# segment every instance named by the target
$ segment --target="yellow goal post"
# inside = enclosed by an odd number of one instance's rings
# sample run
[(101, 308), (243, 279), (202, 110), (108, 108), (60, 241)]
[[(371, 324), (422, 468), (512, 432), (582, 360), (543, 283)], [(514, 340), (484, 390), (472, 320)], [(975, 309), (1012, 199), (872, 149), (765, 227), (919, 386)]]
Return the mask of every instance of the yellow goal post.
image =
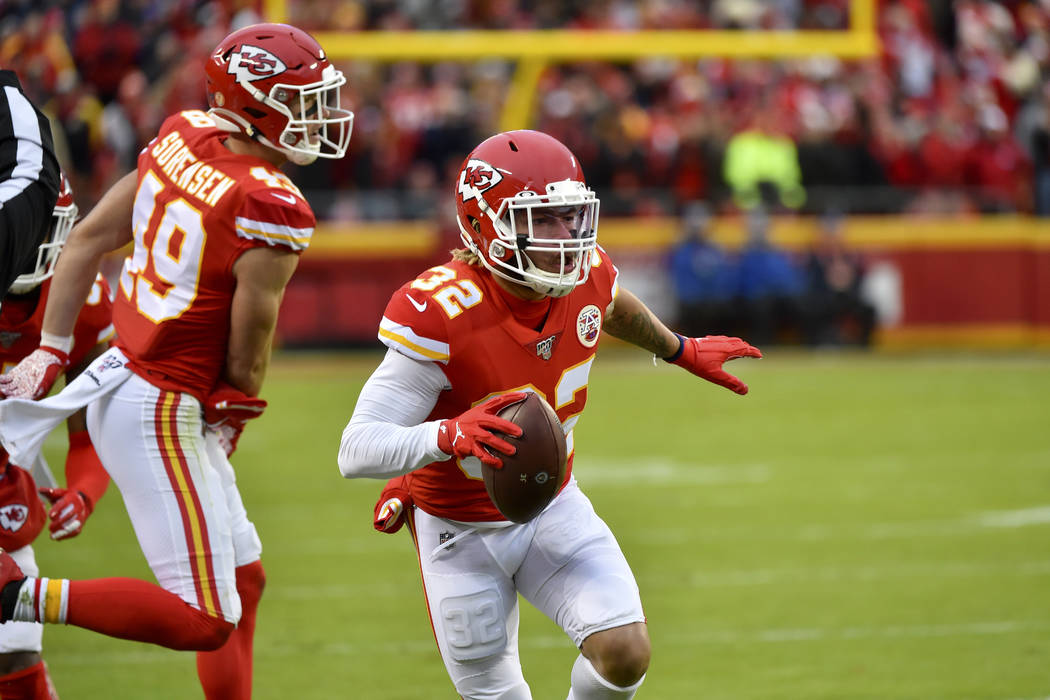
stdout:
[[(848, 30), (762, 31), (696, 30), (585, 31), (567, 30), (483, 30), (311, 32), (333, 60), (407, 61), (434, 62), (453, 60), (468, 61), (503, 59), (516, 61), (517, 67), (501, 112), (500, 130), (527, 128), (530, 124), (537, 86), (544, 69), (550, 63), (602, 60), (616, 62), (656, 57), (686, 59), (717, 57), (744, 59), (789, 59), (823, 55), (849, 59), (861, 59), (878, 55), (879, 45), (875, 20), (876, 0), (850, 0)], [(263, 10), (267, 21), (282, 22), (289, 20), (289, 0), (263, 0)]]

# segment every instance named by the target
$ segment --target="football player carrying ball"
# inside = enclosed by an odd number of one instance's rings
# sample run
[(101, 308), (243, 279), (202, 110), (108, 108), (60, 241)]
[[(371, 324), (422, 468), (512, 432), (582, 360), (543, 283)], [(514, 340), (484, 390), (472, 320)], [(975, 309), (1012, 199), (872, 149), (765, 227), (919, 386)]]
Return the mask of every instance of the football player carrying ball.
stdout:
[[(572, 477), (573, 429), (586, 405), (589, 375), (603, 330), (742, 395), (747, 385), (721, 369), (725, 360), (761, 356), (759, 350), (734, 337), (685, 338), (670, 331), (635, 295), (618, 285), (618, 272), (608, 254), (597, 245), (598, 199), (586, 184), (579, 162), (560, 141), (537, 131), (513, 131), (495, 135), (479, 145), (463, 162), (455, 194), (463, 245), (447, 263), (427, 270), (394, 293), (380, 322), (379, 337), (389, 350), (364, 387), (340, 444), (339, 465), (344, 477), (391, 478), (376, 507), (374, 526), (391, 533), (407, 522), (417, 546), (427, 603), (441, 655), (458, 694), (464, 698), (530, 699), (517, 648), (518, 593), (557, 623), (581, 651), (571, 670), (570, 700), (632, 698), (649, 666), (650, 644), (637, 584), (617, 541)], [(521, 429), (496, 414), (522, 397), (524, 391), (537, 391), (554, 409), (567, 439), (568, 463), (558, 494), (544, 510), (526, 523), (508, 522), (490, 500), (482, 479), (482, 464), (497, 468), (514, 447), (498, 434), (517, 437)]]

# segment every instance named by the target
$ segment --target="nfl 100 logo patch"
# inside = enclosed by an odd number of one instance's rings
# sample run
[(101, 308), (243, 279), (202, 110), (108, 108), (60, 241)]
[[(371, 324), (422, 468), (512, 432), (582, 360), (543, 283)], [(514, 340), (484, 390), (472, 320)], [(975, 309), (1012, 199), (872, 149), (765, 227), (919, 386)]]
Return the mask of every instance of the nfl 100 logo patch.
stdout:
[(552, 355), (553, 348), (556, 341), (557, 336), (556, 334), (541, 340), (536, 343), (536, 354), (544, 360), (550, 360)]

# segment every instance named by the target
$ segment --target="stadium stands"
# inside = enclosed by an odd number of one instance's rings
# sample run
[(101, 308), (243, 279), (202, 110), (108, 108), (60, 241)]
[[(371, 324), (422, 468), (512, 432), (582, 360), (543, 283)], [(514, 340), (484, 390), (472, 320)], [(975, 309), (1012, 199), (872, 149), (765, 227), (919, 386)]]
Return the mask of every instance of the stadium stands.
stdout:
[[(1050, 18), (1044, 2), (897, 0), (879, 4), (878, 29), (884, 50), (878, 60), (848, 61), (822, 57), (778, 62), (713, 59), (686, 61), (652, 59), (630, 63), (592, 62), (549, 66), (541, 76), (534, 125), (555, 134), (580, 154), (590, 178), (602, 192), (605, 214), (675, 214), (683, 201), (707, 198), (718, 212), (735, 208), (723, 170), (726, 145), (738, 133), (758, 128), (761, 114), (795, 144), (805, 196), (785, 207), (815, 214), (831, 207), (850, 212), (1050, 212), (1048, 132), (1050, 128)], [(5, 2), (1, 18), (0, 62), (24, 75), (59, 126), (79, 192), (95, 195), (127, 168), (170, 104), (204, 103), (196, 67), (217, 33), (259, 19), (261, 8), (250, 2), (175, 3), (92, 0), (85, 2)], [(305, 180), (321, 216), (339, 220), (428, 218), (435, 214), (435, 191), (445, 187), (466, 146), (495, 131), (513, 65), (504, 61), (381, 64), (355, 61), (345, 65), (358, 118), (350, 160), (310, 174)], [(289, 19), (304, 27), (338, 31), (469, 28), (484, 29), (842, 29), (848, 21), (847, 0), (660, 2), (421, 3), (402, 0), (362, 3), (289, 1)]]

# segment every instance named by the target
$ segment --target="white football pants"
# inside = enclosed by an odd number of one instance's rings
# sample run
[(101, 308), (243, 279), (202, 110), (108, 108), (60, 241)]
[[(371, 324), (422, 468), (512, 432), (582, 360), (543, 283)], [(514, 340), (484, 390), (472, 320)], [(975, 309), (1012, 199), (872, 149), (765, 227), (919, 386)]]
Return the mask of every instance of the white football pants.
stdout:
[(593, 633), (645, 620), (636, 581), (620, 547), (606, 524), (596, 514), (589, 500), (572, 480), (545, 511), (528, 523), (497, 527), (485, 527), (438, 518), (415, 508), (413, 533), (419, 555), (427, 602), (441, 655), (458, 693), (466, 700), (526, 699), (531, 697), (523, 676), (518, 650), (518, 593), (559, 625), (578, 647)]
[(258, 559), (262, 549), (253, 524), (248, 519), (236, 485), (233, 471), (214, 434), (204, 438), (200, 403), (189, 394), (160, 389), (135, 374), (117, 388), (88, 406), (87, 419), (91, 439), (101, 460), (121, 494), (144, 555), (159, 584), (202, 611), (236, 624), (242, 610), (235, 583), (235, 567)]

